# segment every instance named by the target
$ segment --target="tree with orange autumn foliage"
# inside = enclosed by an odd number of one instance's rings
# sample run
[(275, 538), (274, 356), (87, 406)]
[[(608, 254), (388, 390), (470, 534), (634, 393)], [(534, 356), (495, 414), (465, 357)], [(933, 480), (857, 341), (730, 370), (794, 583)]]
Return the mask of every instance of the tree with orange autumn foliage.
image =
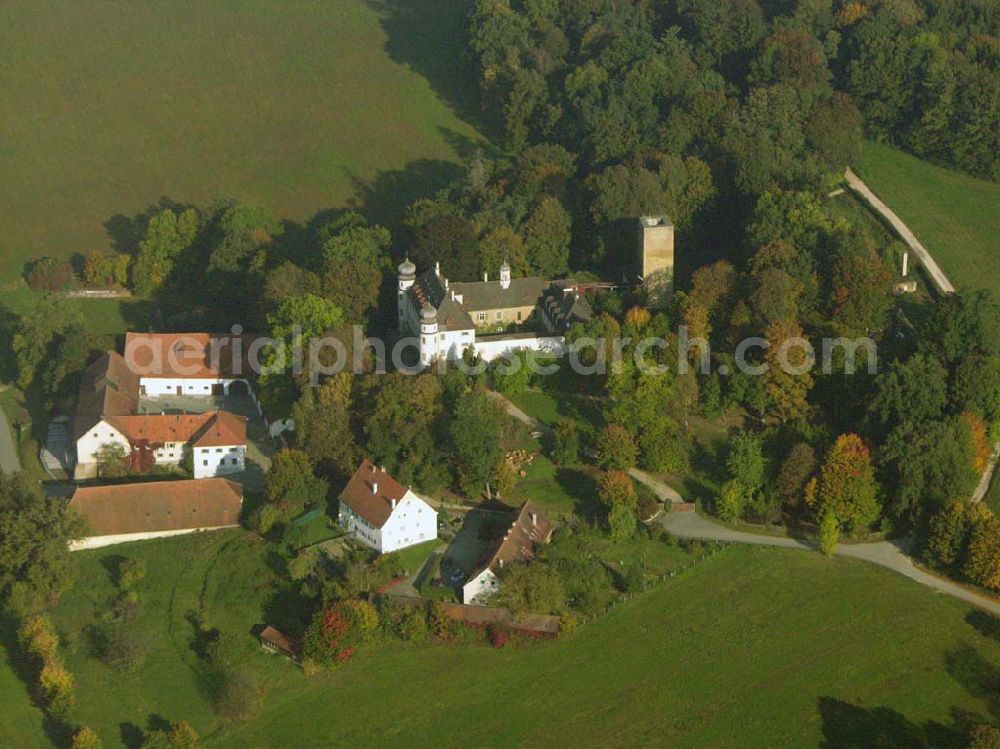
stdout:
[(807, 396), (813, 385), (813, 378), (808, 369), (811, 365), (810, 349), (799, 341), (804, 340), (804, 333), (793, 320), (776, 320), (767, 326), (765, 336), (770, 345), (764, 356), (769, 367), (763, 378), (764, 389), (770, 403), (770, 410), (782, 422), (806, 416), (808, 412)]
[(816, 493), (817, 516), (821, 517), (824, 511), (831, 510), (846, 530), (866, 529), (879, 518), (880, 509), (877, 484), (875, 480), (869, 449), (857, 434), (844, 434), (839, 436), (827, 454), (820, 471)]
[(991, 448), (985, 423), (977, 416), (970, 412), (964, 412), (960, 417), (969, 425), (974, 451), (974, 461), (973, 466), (977, 474), (981, 474), (986, 470), (991, 454)]

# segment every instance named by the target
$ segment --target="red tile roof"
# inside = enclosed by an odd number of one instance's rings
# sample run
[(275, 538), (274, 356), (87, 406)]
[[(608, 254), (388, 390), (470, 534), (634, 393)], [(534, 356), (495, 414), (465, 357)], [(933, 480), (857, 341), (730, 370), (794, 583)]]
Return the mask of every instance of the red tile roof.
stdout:
[(408, 490), (385, 471), (377, 468), (365, 458), (338, 498), (374, 527), (381, 528), (388, 519), (393, 510), (393, 501), (400, 501)]
[(79, 512), (87, 520), (93, 536), (119, 535), (233, 526), (237, 525), (242, 503), (242, 487), (239, 483), (219, 478), (209, 479), (153, 482), (77, 488), (68, 506)]
[(246, 435), (247, 418), (223, 410), (212, 413), (212, 417), (201, 431), (195, 437), (192, 444), (197, 447), (209, 447), (222, 446), (245, 445), (247, 440)]
[(495, 572), (513, 563), (527, 562), (534, 558), (538, 546), (545, 544), (551, 539), (553, 524), (534, 502), (528, 500), (521, 507), (514, 521), (499, 544), (480, 570), (488, 568)]
[[(247, 351), (254, 338), (250, 336), (217, 335), (206, 333), (139, 333), (131, 332), (126, 334), (125, 359), (133, 370), (144, 377), (157, 378), (227, 378), (236, 377), (249, 378), (251, 371), (247, 364)], [(240, 356), (236, 356), (234, 341), (239, 341), (242, 349)]]
[(119, 431), (133, 444), (161, 444), (173, 442), (188, 443), (201, 447), (241, 445), (246, 444), (246, 419), (226, 411), (214, 411), (199, 414), (163, 415), (158, 414), (142, 415), (108, 416), (104, 419)]

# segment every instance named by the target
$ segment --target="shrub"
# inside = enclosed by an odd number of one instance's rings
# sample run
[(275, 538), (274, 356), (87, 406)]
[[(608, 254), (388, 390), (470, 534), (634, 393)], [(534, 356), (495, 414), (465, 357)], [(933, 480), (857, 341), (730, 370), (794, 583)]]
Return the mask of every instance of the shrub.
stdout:
[(397, 632), (400, 638), (405, 641), (416, 642), (422, 642), (427, 639), (428, 631), (427, 623), (423, 611), (417, 608), (410, 608), (403, 613), (397, 625)]
[(634, 535), (637, 525), (634, 510), (626, 505), (616, 504), (611, 509), (608, 516), (608, 520), (611, 537), (615, 540), (620, 541), (626, 540), (630, 538)]
[(646, 521), (653, 517), (657, 512), (659, 508), (658, 502), (651, 496), (646, 493), (638, 497), (637, 506), (637, 515), (640, 520)]
[(579, 426), (576, 420), (569, 418), (560, 418), (554, 426), (552, 457), (555, 463), (565, 466), (579, 462), (580, 434)]
[(101, 742), (97, 733), (90, 728), (85, 726), (77, 729), (73, 736), (71, 744), (71, 749), (101, 749)]
[(598, 480), (598, 497), (605, 506), (611, 508), (617, 505), (624, 505), (633, 509), (636, 504), (636, 494), (634, 485), (628, 474), (623, 471), (614, 470), (603, 473)]
[(86, 285), (92, 287), (123, 287), (127, 286), (131, 256), (126, 254), (114, 255), (98, 251), (94, 251), (87, 256), (84, 262), (83, 273), (83, 280)]
[(821, 551), (826, 555), (832, 555), (836, 550), (839, 538), (839, 526), (835, 514), (830, 509), (824, 511), (819, 524), (819, 542)]
[(969, 736), (969, 749), (1000, 749), (1000, 728), (987, 724), (976, 724), (970, 729)]
[(43, 616), (33, 616), (24, 621), (18, 631), (18, 638), (21, 645), (24, 650), (44, 662), (55, 658), (59, 643), (58, 637), (50, 620)]
[(139, 637), (120, 626), (106, 628), (100, 651), (100, 660), (110, 667), (120, 671), (127, 671), (136, 667), (144, 660), (147, 650), (145, 644)]
[(737, 480), (729, 480), (723, 484), (716, 500), (716, 510), (719, 518), (728, 522), (738, 521), (742, 517), (746, 501), (746, 493), (743, 486)]
[(502, 625), (497, 623), (492, 623), (488, 629), (488, 640), (493, 647), (499, 649), (505, 647), (508, 643), (510, 639), (510, 631)]
[(995, 590), (1000, 590), (1000, 520), (992, 516), (985, 516), (974, 522), (964, 569), (965, 574), (973, 581), (988, 588)]
[(126, 559), (121, 562), (118, 569), (117, 580), (118, 587), (125, 591), (133, 591), (138, 584), (145, 578), (147, 568), (145, 559)]
[(43, 257), (33, 263), (26, 277), (27, 284), (34, 290), (59, 291), (74, 288), (76, 279), (71, 265), (68, 260), (47, 257)]
[(620, 425), (608, 424), (602, 431), (598, 439), (596, 447), (596, 455), (598, 464), (608, 470), (626, 470), (635, 466), (637, 458), (637, 448), (634, 439), (631, 434)]
[(220, 714), (235, 722), (241, 722), (251, 717), (254, 712), (258, 710), (266, 694), (265, 690), (255, 673), (248, 668), (241, 668), (228, 675), (225, 679), (218, 699), (217, 708)]
[(53, 659), (44, 664), (39, 674), (39, 686), (50, 710), (56, 714), (63, 714), (74, 702), (74, 680), (71, 673), (58, 661)]

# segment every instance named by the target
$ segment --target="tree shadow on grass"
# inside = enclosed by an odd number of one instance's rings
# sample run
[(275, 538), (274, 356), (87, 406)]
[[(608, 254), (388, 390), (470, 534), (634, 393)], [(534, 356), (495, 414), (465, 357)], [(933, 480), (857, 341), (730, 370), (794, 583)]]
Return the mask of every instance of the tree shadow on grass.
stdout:
[(141, 727), (133, 723), (127, 722), (123, 722), (119, 724), (119, 732), (122, 744), (128, 749), (140, 749), (145, 739), (145, 733)]
[(1000, 641), (1000, 619), (979, 609), (968, 612), (965, 618), (965, 621), (983, 635), (997, 641)]
[(10, 383), (17, 379), (17, 365), (12, 343), (20, 320), (19, 316), (4, 304), (0, 304), (0, 380)]
[(573, 468), (559, 468), (556, 472), (556, 482), (574, 501), (574, 513), (589, 520), (603, 517), (604, 509), (597, 497), (597, 487), (596, 478), (581, 470)]
[(950, 726), (931, 721), (921, 724), (913, 722), (894, 709), (886, 707), (866, 708), (829, 697), (821, 697), (818, 702), (818, 708), (822, 722), (823, 740), (820, 749), (931, 749), (964, 749), (967, 745), (967, 726), (956, 723)]
[(990, 713), (995, 717), (1000, 717), (1000, 668), (986, 660), (981, 654), (968, 644), (964, 644), (945, 653), (944, 662), (948, 673), (972, 695), (987, 703)]
[(362, 214), (372, 224), (379, 224), (388, 228), (395, 233), (400, 229), (408, 206), (417, 199), (433, 197), (438, 191), (452, 183), (464, 173), (463, 167), (455, 162), (436, 159), (418, 159), (410, 162), (401, 169), (381, 171), (372, 179), (365, 179), (356, 175), (349, 175), (354, 195), (348, 202), (348, 206)]
[(108, 579), (113, 585), (118, 586), (120, 577), (122, 564), (129, 560), (121, 554), (111, 554), (100, 558), (100, 564), (104, 569), (108, 575)]
[(368, 0), (368, 5), (378, 13), (381, 25), (388, 37), (385, 48), (392, 61), (405, 65), (426, 79), (434, 90), (461, 118), (481, 128), (485, 125), (480, 106), (477, 66), (467, 47), (467, 16), (469, 5), (465, 0), (437, 0), (431, 13), (426, 5), (408, 0)]

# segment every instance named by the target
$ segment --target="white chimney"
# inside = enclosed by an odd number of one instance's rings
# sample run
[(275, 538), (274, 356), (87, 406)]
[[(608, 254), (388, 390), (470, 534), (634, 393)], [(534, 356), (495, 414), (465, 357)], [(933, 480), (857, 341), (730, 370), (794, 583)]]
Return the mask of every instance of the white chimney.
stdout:
[(446, 291), (448, 290), (449, 286), (449, 281), (446, 277), (444, 280), (444, 287)]
[(391, 509), (393, 509), (393, 511), (396, 507), (396, 500), (397, 499), (393, 498), (391, 500)]
[(435, 274), (440, 277), (440, 265), (439, 261), (435, 261)]
[(532, 526), (537, 526), (537, 513), (532, 512), (531, 514), (531, 518)]
[(488, 282), (488, 273), (484, 271), (483, 278), (484, 283), (487, 282)]
[(904, 251), (902, 261), (902, 277), (906, 277), (908, 273), (908, 251)]
[(378, 483), (373, 481), (372, 486), (372, 494), (375, 495), (378, 493)]

